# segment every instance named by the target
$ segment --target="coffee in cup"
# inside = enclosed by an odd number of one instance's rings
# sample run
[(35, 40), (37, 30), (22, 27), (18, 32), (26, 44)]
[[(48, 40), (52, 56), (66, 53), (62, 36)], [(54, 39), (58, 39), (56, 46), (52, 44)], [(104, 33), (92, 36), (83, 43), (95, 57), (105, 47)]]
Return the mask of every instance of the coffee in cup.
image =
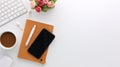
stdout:
[(16, 38), (14, 34), (13, 33), (8, 31), (9, 32), (4, 32), (0, 37), (1, 48), (2, 47), (6, 49), (9, 49), (14, 47), (16, 42)]

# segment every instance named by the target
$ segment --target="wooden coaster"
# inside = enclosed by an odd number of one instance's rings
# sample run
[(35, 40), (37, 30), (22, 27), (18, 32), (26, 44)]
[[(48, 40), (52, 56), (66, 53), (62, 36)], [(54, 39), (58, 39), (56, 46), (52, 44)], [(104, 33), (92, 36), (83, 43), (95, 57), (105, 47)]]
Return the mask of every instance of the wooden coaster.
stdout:
[[(20, 46), (19, 53), (18, 54), (18, 58), (21, 58), (29, 60), (43, 64), (47, 63), (46, 62), (46, 58), (48, 51), (48, 49), (46, 50), (40, 59), (37, 59), (29, 53), (28, 53), (27, 49), (28, 51), (28, 49), (31, 45), (37, 36), (38, 36), (39, 32), (41, 32), (43, 28), (44, 28), (51, 32), (53, 31), (53, 26), (51, 25), (39, 22), (27, 19), (25, 27), (23, 34), (22, 40)], [(34, 25), (36, 25), (36, 27), (35, 31), (30, 40), (29, 44), (26, 46), (25, 44), (27, 40), (31, 30)]]

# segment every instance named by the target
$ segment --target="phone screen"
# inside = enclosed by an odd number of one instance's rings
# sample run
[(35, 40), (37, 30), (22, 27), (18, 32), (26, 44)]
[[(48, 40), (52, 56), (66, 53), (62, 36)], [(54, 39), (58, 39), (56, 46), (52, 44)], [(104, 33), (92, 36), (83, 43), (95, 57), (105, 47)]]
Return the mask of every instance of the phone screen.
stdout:
[(28, 50), (28, 52), (34, 56), (34, 57), (39, 58), (41, 57), (44, 52), (48, 47), (55, 37), (52, 33), (45, 29), (43, 29), (39, 34), (37, 37)]

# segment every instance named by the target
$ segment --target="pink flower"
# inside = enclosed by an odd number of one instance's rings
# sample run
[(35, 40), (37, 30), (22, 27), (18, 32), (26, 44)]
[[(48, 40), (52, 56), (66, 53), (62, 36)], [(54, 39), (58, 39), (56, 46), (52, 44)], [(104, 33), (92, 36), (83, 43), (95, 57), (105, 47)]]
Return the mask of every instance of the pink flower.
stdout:
[(50, 0), (47, 4), (47, 6), (51, 8), (55, 6), (53, 2), (51, 1)]
[(30, 4), (31, 8), (35, 8), (36, 4), (37, 3), (33, 0), (30, 2)]
[(43, 0), (43, 1), (46, 5), (48, 2), (48, 0)]
[(42, 7), (38, 6), (34, 9), (38, 12), (41, 12), (41, 8)]
[(39, 6), (43, 6), (44, 4), (45, 3), (41, 0), (38, 0)]

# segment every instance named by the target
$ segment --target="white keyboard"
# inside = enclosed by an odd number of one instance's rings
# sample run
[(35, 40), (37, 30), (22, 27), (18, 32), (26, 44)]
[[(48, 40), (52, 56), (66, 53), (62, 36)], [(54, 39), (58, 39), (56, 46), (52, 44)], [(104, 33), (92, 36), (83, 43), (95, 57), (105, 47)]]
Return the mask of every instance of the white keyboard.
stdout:
[(21, 1), (22, 0), (1, 0), (0, 3), (0, 26), (1, 26), (11, 21), (12, 20), (13, 20), (18, 17), (26, 13), (27, 13), (27, 11), (25, 7)]

